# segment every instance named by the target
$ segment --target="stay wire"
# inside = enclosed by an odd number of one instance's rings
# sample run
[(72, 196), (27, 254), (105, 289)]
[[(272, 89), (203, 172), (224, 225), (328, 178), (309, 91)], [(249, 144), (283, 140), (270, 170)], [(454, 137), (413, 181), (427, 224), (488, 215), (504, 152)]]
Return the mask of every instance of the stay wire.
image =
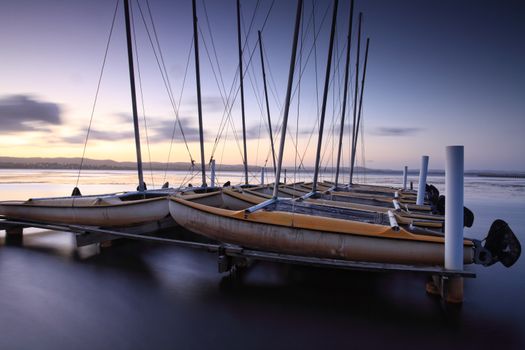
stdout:
[(81, 160), (77, 176), (75, 187), (78, 187), (80, 177), (85, 157), (86, 150), (91, 128), (100, 89), (102, 79), (109, 49), (117, 14), (119, 4), (120, 0), (117, 0), (115, 6), (112, 22), (109, 33), (108, 39), (106, 45), (104, 56), (101, 69), (99, 76), (95, 95), (90, 116), (90, 119), (83, 148)]

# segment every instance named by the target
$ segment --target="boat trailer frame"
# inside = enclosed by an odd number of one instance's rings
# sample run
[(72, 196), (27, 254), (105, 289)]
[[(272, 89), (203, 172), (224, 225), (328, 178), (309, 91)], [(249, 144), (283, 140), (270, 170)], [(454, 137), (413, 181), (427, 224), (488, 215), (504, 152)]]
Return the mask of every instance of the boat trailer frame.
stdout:
[(145, 228), (140, 229), (135, 227), (123, 229), (108, 229), (90, 226), (59, 224), (19, 220), (12, 220), (0, 217), (0, 230), (6, 230), (6, 236), (22, 236), (24, 228), (37, 228), (49, 230), (70, 232), (75, 234), (77, 247), (106, 242), (120, 238), (125, 238), (173, 245), (177, 246), (204, 250), (218, 255), (218, 269), (220, 273), (229, 272), (239, 267), (247, 267), (251, 261), (266, 261), (280, 263), (336, 269), (352, 270), (374, 272), (407, 272), (441, 277), (445, 279), (456, 277), (475, 278), (477, 273), (467, 270), (447, 270), (442, 267), (366, 262), (285, 254), (244, 248), (237, 245), (219, 242), (201, 242), (186, 237), (179, 239), (164, 237), (161, 234), (171, 232), (178, 229), (172, 227), (170, 231), (161, 224), (157, 224), (157, 229), (144, 234)]

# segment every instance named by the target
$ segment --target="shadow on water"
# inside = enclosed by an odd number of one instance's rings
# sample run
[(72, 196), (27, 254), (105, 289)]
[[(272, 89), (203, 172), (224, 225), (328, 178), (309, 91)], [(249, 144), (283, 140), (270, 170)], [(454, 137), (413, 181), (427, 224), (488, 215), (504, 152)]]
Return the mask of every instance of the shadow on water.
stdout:
[[(480, 290), (472, 290), (470, 280), (466, 281), (466, 300), (463, 306), (450, 306), (425, 293), (426, 277), (414, 274), (396, 273), (369, 273), (316, 268), (261, 262), (229, 274), (217, 274), (216, 254), (137, 241), (117, 240), (111, 248), (101, 249), (93, 246), (76, 249), (68, 233), (37, 232), (25, 235), (23, 240), (14, 241), (5, 238), (0, 247), (0, 326), (8, 325), (9, 336), (0, 338), (0, 348), (113, 348), (211, 348), (323, 348), (340, 347), (397, 348), (411, 346), (430, 348), (487, 348), (503, 344), (508, 348), (522, 348), (522, 327), (501, 314), (483, 311), (483, 303), (488, 302)], [(497, 300), (508, 309), (510, 301)]]

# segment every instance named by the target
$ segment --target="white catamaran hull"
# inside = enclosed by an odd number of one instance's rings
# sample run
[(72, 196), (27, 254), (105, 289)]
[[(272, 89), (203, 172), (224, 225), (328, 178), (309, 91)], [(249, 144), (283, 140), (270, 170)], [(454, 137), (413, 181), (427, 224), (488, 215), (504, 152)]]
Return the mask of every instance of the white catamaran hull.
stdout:
[[(298, 255), (322, 257), (361, 261), (410, 264), (439, 265), (444, 265), (444, 246), (442, 242), (420, 241), (366, 236), (312, 229), (307, 229), (284, 225), (255, 222), (239, 216), (234, 217), (213, 213), (169, 198), (169, 205), (170, 213), (176, 222), (187, 229), (197, 233), (223, 242), (236, 244), (246, 247)], [(466, 264), (473, 262), (474, 251), (472, 246), (464, 245), (464, 260)]]
[(69, 204), (62, 199), (62, 203), (53, 200), (31, 201), (23, 202), (11, 201), (0, 203), (0, 214), (8, 218), (13, 219), (54, 223), (98, 226), (111, 227), (131, 226), (160, 220), (169, 215), (168, 203), (166, 197), (159, 197), (150, 199), (123, 201), (114, 198), (108, 203), (103, 200), (92, 199), (89, 201), (82, 199), (74, 201), (71, 199)]

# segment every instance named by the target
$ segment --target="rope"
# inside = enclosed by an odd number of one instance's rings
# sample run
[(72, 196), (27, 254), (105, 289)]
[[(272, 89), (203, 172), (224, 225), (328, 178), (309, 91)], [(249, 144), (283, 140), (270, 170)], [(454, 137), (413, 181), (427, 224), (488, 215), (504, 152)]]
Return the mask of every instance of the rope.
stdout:
[(113, 31), (117, 13), (119, 2), (119, 0), (116, 0), (115, 8), (109, 34), (108, 39), (105, 50), (104, 56), (100, 73), (91, 112), (90, 119), (83, 148), (81, 160), (76, 181), (75, 187), (78, 187), (80, 176), (85, 158), (85, 154), (90, 133), (92, 123), (97, 102), (104, 70), (108, 53)]
[(133, 11), (130, 5), (131, 19), (131, 24), (133, 33), (133, 37), (135, 48), (135, 57), (137, 64), (137, 68), (139, 88), (144, 125), (145, 134), (148, 153), (150, 175), (152, 186), (152, 188), (155, 188), (153, 176), (153, 171), (152, 167), (151, 154), (147, 125), (145, 108), (143, 92), (141, 76), (140, 69), (140, 63), (138, 51), (138, 47), (136, 39), (136, 35), (134, 19)]

